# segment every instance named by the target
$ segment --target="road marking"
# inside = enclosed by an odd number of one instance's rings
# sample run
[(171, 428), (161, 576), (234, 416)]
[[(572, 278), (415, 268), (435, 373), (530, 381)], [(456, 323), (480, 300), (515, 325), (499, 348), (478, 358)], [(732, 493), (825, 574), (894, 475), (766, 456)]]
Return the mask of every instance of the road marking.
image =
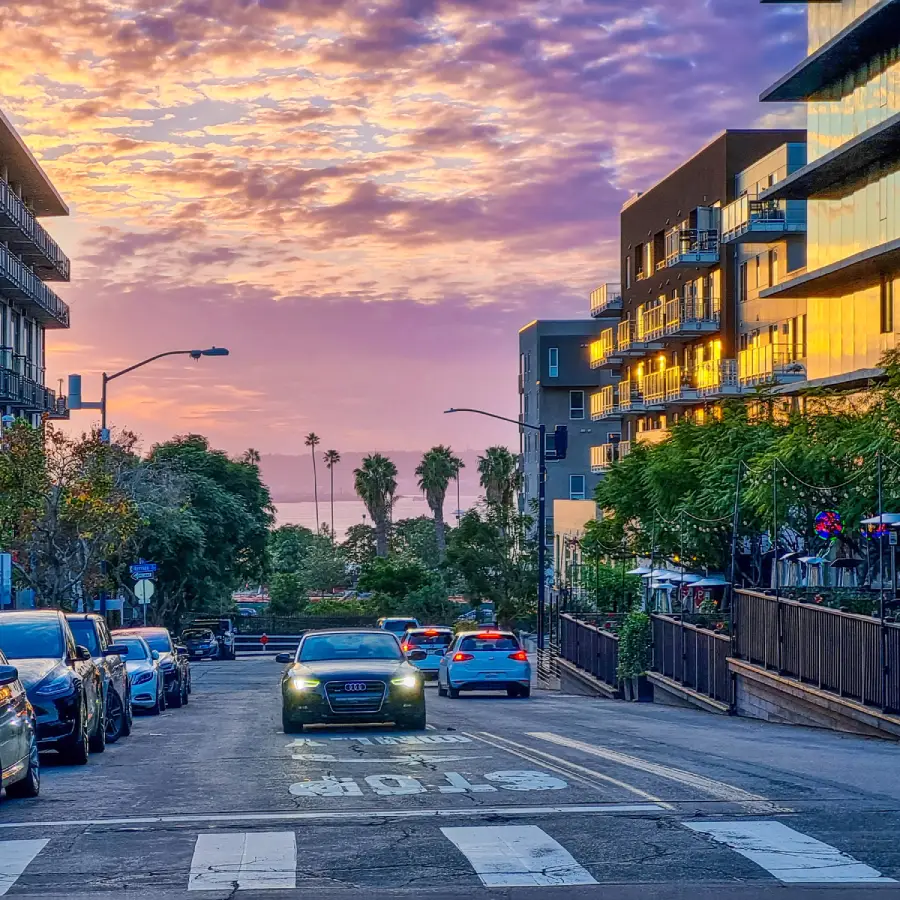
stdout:
[[(590, 779), (600, 780), (618, 787), (660, 807), (672, 810), (674, 806), (653, 795), (612, 777), (572, 762), (554, 757), (541, 751), (486, 732), (472, 736), (472, 737), (494, 747), (546, 768), (579, 780), (596, 789), (596, 785), (591, 783)], [(586, 777), (580, 778), (572, 772), (577, 772)], [(551, 760), (550, 764), (542, 760)]]
[(879, 883), (895, 883), (894, 879), (883, 876), (879, 872), (831, 846), (792, 829), (778, 821), (686, 822), (688, 829), (707, 835), (717, 842), (724, 844), (766, 870), (782, 883), (805, 884), (839, 883), (846, 884)]
[(595, 880), (565, 849), (537, 826), (448, 827), (440, 830), (467, 858), (485, 886), (491, 887), (582, 885), (597, 884)]
[(403, 775), (384, 774), (380, 775), (370, 775), (365, 777), (366, 782), (376, 795), (383, 796), (399, 796), (425, 793), (426, 789), (419, 780), (410, 776)]
[(683, 770), (652, 762), (614, 750), (586, 743), (549, 732), (531, 732), (529, 736), (572, 749), (669, 780), (686, 785), (723, 801), (738, 803), (747, 807), (750, 812), (757, 814), (762, 812), (773, 813), (793, 812), (792, 810), (779, 807), (763, 796), (746, 791), (735, 786)]
[(0, 896), (5, 895), (23, 873), (27, 867), (49, 842), (48, 839), (34, 840), (8, 841), (0, 842)]
[(252, 832), (235, 834), (198, 834), (192, 861), (188, 886), (188, 891), (208, 891), (222, 889), (296, 889), (296, 874), (297, 856), (294, 832)]
[(356, 763), (374, 764), (379, 763), (398, 763), (414, 765), (420, 765), (486, 758), (481, 756), (462, 755), (436, 756), (418, 753), (384, 757), (374, 757), (362, 756), (345, 758), (327, 754), (292, 754), (292, 760), (307, 762)]
[(269, 813), (197, 814), (165, 815), (144, 817), (13, 822), (0, 822), (0, 829), (38, 829), (76, 827), (84, 828), (129, 827), (144, 825), (168, 825), (185, 826), (208, 823), (218, 824), (248, 822), (296, 822), (322, 820), (384, 819), (466, 817), (538, 815), (659, 813), (662, 809), (661, 804), (651, 803), (621, 804), (470, 807), (437, 809), (389, 809), (325, 810)]

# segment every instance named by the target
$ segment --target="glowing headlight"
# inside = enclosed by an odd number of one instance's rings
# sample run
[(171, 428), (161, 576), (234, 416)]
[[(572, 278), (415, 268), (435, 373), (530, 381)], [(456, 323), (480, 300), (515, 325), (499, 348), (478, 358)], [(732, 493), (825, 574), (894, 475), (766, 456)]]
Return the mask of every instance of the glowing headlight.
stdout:
[(300, 677), (293, 677), (290, 679), (293, 690), (302, 691), (309, 690), (316, 687), (321, 683), (318, 680)]
[(413, 689), (418, 687), (419, 681), (417, 677), (412, 675), (405, 676), (393, 679), (391, 683), (396, 686), (402, 687), (408, 689)]

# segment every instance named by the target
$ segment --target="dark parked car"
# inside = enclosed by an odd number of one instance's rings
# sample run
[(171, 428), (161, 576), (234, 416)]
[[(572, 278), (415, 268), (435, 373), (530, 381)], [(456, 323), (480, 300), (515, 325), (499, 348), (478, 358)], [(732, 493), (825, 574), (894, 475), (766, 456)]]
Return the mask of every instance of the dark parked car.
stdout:
[(398, 727), (421, 731), (427, 725), (422, 673), (408, 660), (420, 661), (428, 655), (419, 649), (405, 654), (395, 636), (382, 630), (352, 630), (313, 631), (304, 635), (295, 654), (278, 654), (276, 661), (291, 663), (282, 676), (283, 727), (286, 734), (301, 732), (304, 725), (326, 722), (394, 722)]
[(143, 627), (116, 631), (111, 634), (116, 640), (121, 636), (135, 635), (143, 638), (152, 650), (160, 653), (159, 666), (163, 673), (167, 705), (176, 708), (188, 704), (188, 696), (191, 692), (191, 676), (187, 647), (176, 645), (167, 629), (160, 627)]
[(94, 614), (68, 614), (66, 618), (78, 644), (88, 648), (103, 678), (103, 691), (106, 713), (106, 727), (107, 743), (112, 743), (131, 734), (133, 719), (131, 699), (130, 680), (126, 666), (127, 647), (114, 644), (104, 618)]
[(203, 628), (212, 631), (218, 644), (218, 658), (222, 660), (234, 660), (236, 656), (236, 641), (237, 629), (234, 622), (230, 618), (220, 617), (206, 617), (194, 620), (190, 625), (190, 629)]
[(40, 790), (40, 765), (37, 734), (37, 725), (32, 708), (15, 667), (10, 665), (4, 655), (0, 651), (0, 788), (5, 787), (9, 798), (36, 797)]
[(89, 648), (77, 644), (63, 613), (55, 610), (0, 612), (0, 649), (15, 666), (37, 718), (39, 749), (44, 750), (57, 750), (72, 764), (87, 764), (89, 752), (103, 752), (106, 742), (105, 713), (101, 672), (94, 663)]
[(216, 636), (209, 628), (201, 627), (193, 627), (185, 630), (182, 634), (182, 641), (188, 649), (190, 659), (219, 659), (220, 649)]

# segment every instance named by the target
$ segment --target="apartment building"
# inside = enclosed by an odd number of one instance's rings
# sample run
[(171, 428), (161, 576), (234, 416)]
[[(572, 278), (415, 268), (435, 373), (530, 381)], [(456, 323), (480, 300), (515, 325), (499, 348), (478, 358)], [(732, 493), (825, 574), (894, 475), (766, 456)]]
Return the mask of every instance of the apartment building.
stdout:
[[(603, 327), (603, 318), (586, 318), (582, 320), (535, 320), (519, 331), (519, 375), (520, 420), (533, 425), (544, 424), (547, 430), (547, 449), (552, 457), (554, 437), (552, 433), (558, 425), (568, 425), (569, 442), (566, 460), (547, 459), (546, 495), (548, 515), (548, 542), (553, 535), (552, 510), (554, 500), (591, 500), (600, 475), (592, 471), (591, 458), (592, 446), (610, 443), (610, 431), (617, 438), (616, 422), (594, 423), (590, 419), (589, 398), (598, 385), (613, 384), (613, 373), (598, 373), (591, 365), (591, 345)], [(522, 428), (520, 432), (520, 455), (523, 484), (520, 500), (523, 510), (530, 511), (532, 501), (538, 500), (539, 432)]]
[(42, 416), (63, 417), (67, 416), (65, 400), (45, 385), (46, 329), (69, 328), (69, 308), (47, 283), (69, 281), (71, 264), (56, 242), (38, 221), (39, 217), (68, 215), (68, 207), (7, 118), (0, 111), (0, 411), (39, 423)]
[[(883, 353), (896, 347), (898, 323), (894, 310), (900, 272), (900, 13), (900, 0), (810, 0), (807, 6), (809, 56), (760, 95), (764, 102), (806, 103), (808, 141), (807, 162), (758, 193), (760, 201), (806, 203), (808, 224), (807, 265), (792, 271), (779, 269), (770, 286), (761, 289), (751, 307), (763, 323), (788, 316), (793, 312), (805, 314), (805, 373), (788, 391), (823, 385), (854, 387), (880, 374), (878, 367)], [(783, 355), (792, 347), (791, 333), (781, 330), (777, 352)]]
[[(634, 441), (663, 440), (670, 425), (683, 416), (704, 417), (715, 403), (762, 379), (749, 375), (754, 348), (762, 339), (744, 336), (744, 317), (749, 316), (747, 335), (764, 330), (745, 300), (759, 296), (757, 262), (792, 271), (805, 264), (803, 210), (789, 209), (799, 222), (786, 224), (787, 206), (780, 201), (758, 203), (759, 181), (767, 187), (783, 168), (798, 167), (804, 162), (805, 132), (798, 130), (725, 131), (667, 177), (626, 203), (621, 214), (621, 299), (617, 322), (609, 320), (590, 349), (594, 368), (609, 373), (611, 383), (601, 387), (591, 396), (591, 418), (597, 424), (617, 423), (618, 444), (594, 448), (595, 473), (628, 453)], [(751, 351), (743, 358), (746, 372), (739, 367), (739, 351)]]

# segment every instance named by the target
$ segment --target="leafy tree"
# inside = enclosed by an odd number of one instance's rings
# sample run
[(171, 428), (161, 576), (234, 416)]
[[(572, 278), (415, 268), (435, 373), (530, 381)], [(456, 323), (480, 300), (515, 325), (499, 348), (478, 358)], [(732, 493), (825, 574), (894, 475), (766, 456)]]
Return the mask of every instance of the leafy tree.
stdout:
[(307, 607), (307, 593), (301, 577), (297, 573), (283, 572), (277, 572), (270, 581), (269, 585), (270, 611), (273, 615), (282, 616), (289, 616), (301, 614)]
[(480, 483), (485, 492), (487, 505), (500, 514), (501, 520), (506, 521), (511, 519), (515, 502), (516, 494), (521, 485), (521, 474), (518, 467), (517, 459), (505, 446), (488, 447), (484, 455), (478, 458), (478, 468), (480, 476)]
[(388, 550), (388, 538), (389, 516), (393, 506), (397, 487), (397, 467), (388, 457), (378, 453), (367, 455), (363, 460), (361, 467), (354, 470), (355, 490), (363, 501), (375, 525), (376, 539), (376, 552), (379, 557), (386, 557)]
[(334, 508), (334, 469), (336, 465), (340, 463), (341, 459), (340, 453), (336, 450), (332, 449), (326, 451), (323, 456), (324, 461), (329, 471), (330, 477), (330, 498), (331, 520), (331, 531), (332, 543), (334, 543), (335, 531)]
[(296, 572), (301, 569), (307, 556), (316, 540), (316, 534), (309, 529), (298, 525), (283, 525), (272, 530), (269, 535), (267, 545), (268, 565), (271, 572)]
[(438, 445), (426, 452), (415, 471), (420, 489), (424, 492), (427, 502), (433, 514), (438, 551), (441, 560), (446, 556), (446, 545), (444, 515), (444, 505), (447, 491), (450, 481), (458, 476), (464, 464), (460, 458), (454, 455), (449, 447)]
[(44, 509), (44, 498), (47, 487), (47, 475), (42, 433), (22, 419), (16, 419), (14, 423), (3, 431), (3, 451), (0, 455), (0, 546), (9, 547), (17, 540), (29, 533)]
[(376, 537), (374, 527), (362, 524), (358, 524), (348, 527), (345, 539), (341, 546), (347, 563), (359, 570), (376, 557)]
[(310, 448), (311, 452), (314, 483), (314, 492), (316, 523), (316, 530), (318, 534), (320, 524), (318, 498), (318, 490), (316, 468), (316, 448), (322, 440), (314, 432), (310, 432), (305, 439), (305, 445)]
[(407, 595), (402, 610), (397, 609), (398, 613), (412, 616), (424, 624), (449, 624), (455, 621), (461, 612), (459, 605), (449, 599), (448, 589), (444, 581), (439, 575), (432, 573), (427, 584)]
[(338, 587), (345, 586), (347, 579), (347, 565), (340, 548), (336, 548), (329, 540), (320, 537), (311, 547), (305, 557), (299, 573), (301, 580), (310, 591), (326, 592)]
[(361, 571), (358, 583), (358, 590), (384, 595), (395, 601), (405, 601), (408, 596), (426, 586), (430, 580), (429, 572), (420, 561), (411, 557), (394, 555), (386, 558), (377, 558), (372, 561)]
[(390, 548), (392, 553), (411, 556), (417, 558), (429, 569), (437, 569), (441, 563), (441, 556), (439, 551), (436, 533), (436, 525), (433, 519), (425, 516), (420, 516), (414, 518), (402, 519), (395, 523), (392, 529)]

